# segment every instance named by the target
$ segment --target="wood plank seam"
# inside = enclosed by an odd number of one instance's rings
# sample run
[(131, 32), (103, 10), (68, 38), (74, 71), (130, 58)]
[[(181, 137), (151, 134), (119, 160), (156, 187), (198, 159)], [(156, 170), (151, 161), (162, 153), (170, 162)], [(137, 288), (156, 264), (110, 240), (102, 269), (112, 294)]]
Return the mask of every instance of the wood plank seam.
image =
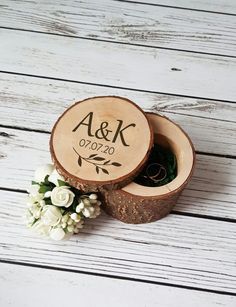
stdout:
[[(232, 223), (236, 223), (236, 218), (227, 218), (215, 216), (206, 215), (194, 213), (184, 212), (179, 211), (174, 209), (174, 210), (171, 211), (170, 214), (184, 216), (188, 217), (192, 217), (196, 218), (214, 220), (219, 221)], [(26, 190), (10, 188), (2, 187), (0, 185), (0, 190), (9, 192), (26, 194), (27, 196), (28, 192)]]
[(153, 6), (164, 7), (178, 9), (183, 10), (194, 11), (207, 13), (218, 14), (223, 15), (236, 16), (236, 14), (223, 12), (215, 11), (206, 10), (200, 9), (189, 8), (181, 7), (170, 5), (159, 4), (149, 3), (140, 1), (118, 0), (113, 0), (117, 2), (122, 2), (138, 4), (145, 5)]
[(205, 219), (216, 220), (224, 222), (236, 223), (236, 217), (235, 219), (233, 218), (214, 217), (209, 215), (202, 215), (194, 213), (185, 212), (181, 212), (174, 210), (172, 210), (170, 214), (180, 215), (199, 218)]
[[(43, 31), (31, 30), (26, 29), (22, 28), (17, 28), (0, 26), (0, 29), (4, 29), (9, 30), (26, 32), (40, 34), (56, 36), (62, 37), (75, 38), (85, 40), (103, 42), (107, 43), (125, 45), (130, 46), (134, 46), (148, 48), (164, 50), (177, 51), (190, 53), (197, 54), (208, 55), (226, 58), (236, 58), (236, 56), (232, 55), (215, 53), (210, 52), (198, 51), (183, 49), (167, 47), (158, 46), (152, 45), (148, 45), (137, 43), (130, 43), (124, 42), (117, 40), (116, 41), (105, 39), (94, 38), (90, 38), (85, 36), (73, 35), (57, 33), (51, 33)], [(173, 67), (173, 71), (175, 70)]]
[[(17, 193), (4, 192), (6, 198), (1, 215), (1, 224), (5, 225), (4, 220), (10, 213), (8, 203), (12, 200), (16, 210), (11, 220), (15, 224), (15, 228), (3, 226), (1, 246), (3, 260), (20, 260), (29, 263), (70, 268), (74, 270), (94, 272), (148, 280), (166, 282), (200, 288), (205, 288), (219, 291), (234, 292), (235, 277), (234, 270), (234, 252), (232, 236), (235, 232), (235, 224), (216, 221), (204, 220), (171, 215), (158, 224), (150, 224), (134, 227), (122, 224), (102, 214), (99, 219), (91, 221), (78, 237), (68, 242), (51, 243), (33, 236), (23, 226), (21, 221), (24, 208), (24, 196)], [(210, 264), (201, 266), (198, 261), (204, 259)], [(183, 276), (187, 277), (183, 284)], [(93, 246), (96, 241), (99, 246)], [(177, 270), (179, 274), (175, 275)]]
[(103, 277), (116, 279), (121, 280), (129, 280), (131, 281), (144, 283), (161, 285), (171, 287), (173, 287), (185, 289), (198, 291), (203, 292), (214, 293), (224, 295), (236, 296), (235, 292), (222, 291), (218, 290), (212, 290), (204, 288), (200, 288), (196, 287), (186, 286), (175, 284), (162, 282), (158, 282), (149, 280), (145, 280), (141, 279), (115, 275), (106, 274), (98, 273), (94, 272), (82, 271), (66, 268), (55, 267), (48, 265), (43, 265), (35, 263), (27, 263), (19, 261), (13, 261), (2, 259), (0, 259), (1, 264), (2, 263), (6, 263), (14, 265), (21, 265), (29, 267), (33, 267), (47, 269), (51, 270), (68, 272), (80, 274), (84, 274), (92, 276), (99, 276)]
[[(0, 280), (0, 286), (2, 291), (5, 295), (0, 298), (1, 306), (18, 306), (31, 307), (32, 303), (32, 297), (37, 297), (36, 305), (40, 307), (65, 306), (68, 304), (68, 298), (74, 297), (75, 291), (80, 297), (80, 304), (88, 307), (99, 306), (104, 306), (104, 294), (109, 287), (111, 295), (106, 296), (106, 305), (115, 307), (126, 306), (132, 307), (157, 306), (161, 303), (162, 307), (181, 307), (186, 305), (186, 302), (191, 302), (191, 307), (196, 307), (203, 306), (214, 307), (219, 305), (222, 307), (235, 307), (236, 298), (231, 296), (208, 293), (185, 289), (182, 289), (150, 284), (133, 282), (134, 281), (111, 279), (99, 276), (91, 276), (84, 274), (75, 274), (70, 272), (56, 271), (45, 269), (31, 267), (27, 267), (23, 265), (14, 266), (6, 263), (0, 263), (0, 267), (2, 278), (2, 283)], [(39, 287), (43, 293), (49, 289), (51, 295), (49, 299), (47, 295), (38, 297), (38, 292)], [(24, 297), (26, 287), (31, 296)], [(90, 295), (95, 292), (96, 297)], [(36, 281), (34, 276), (37, 276)]]
[[(51, 134), (51, 132), (46, 130), (32, 129), (24, 127), (5, 125), (0, 124), (0, 126), (1, 128), (14, 129), (21, 131), (24, 131), (33, 132), (47, 134), (47, 135)], [(196, 154), (204, 155), (208, 156), (212, 156), (225, 158), (236, 159), (236, 155), (229, 155), (225, 154), (211, 153), (206, 152), (197, 150), (195, 150)], [(3, 133), (0, 133), (0, 137), (2, 134)], [(6, 137), (8, 137), (7, 134)], [(166, 113), (168, 113), (167, 111)], [(193, 115), (192, 117), (194, 117)]]
[(49, 76), (36, 75), (32, 74), (17, 72), (0, 70), (0, 73), (15, 75), (24, 76), (28, 77), (45, 79), (66, 82), (75, 83), (87, 85), (91, 85), (96, 86), (109, 88), (120, 89), (130, 91), (147, 93), (156, 94), (160, 94), (178, 97), (192, 98), (206, 100), (212, 101), (216, 101), (230, 103), (235, 103), (236, 101), (236, 100), (229, 100), (221, 99), (206, 97), (187, 95), (185, 94), (171, 93), (159, 91), (154, 91), (150, 90), (140, 89), (125, 87), (113, 85), (96, 83), (84, 81), (80, 81), (68, 79), (60, 78)]
[[(197, 155), (198, 165), (193, 180), (180, 198), (176, 210), (186, 212), (209, 215), (228, 218), (235, 218), (235, 197), (233, 182), (234, 176), (236, 169), (235, 159), (230, 159), (222, 157), (215, 157), (212, 155)], [(0, 164), (2, 169), (2, 176), (0, 176), (1, 186), (5, 188), (21, 189), (25, 191), (28, 187), (33, 171), (39, 163), (48, 163), (50, 160), (48, 149), (48, 139), (49, 133), (40, 133), (30, 132), (14, 129), (3, 129), (0, 134), (2, 143)], [(18, 158), (23, 155), (31, 158), (33, 162), (28, 166), (23, 166), (22, 173), (17, 169), (18, 165), (14, 158), (14, 152), (18, 152)], [(41, 146), (34, 142), (36, 138), (41, 143)], [(25, 146), (20, 145), (21, 141)], [(7, 150), (8, 146), (11, 150)], [(22, 181), (20, 178), (23, 176)]]

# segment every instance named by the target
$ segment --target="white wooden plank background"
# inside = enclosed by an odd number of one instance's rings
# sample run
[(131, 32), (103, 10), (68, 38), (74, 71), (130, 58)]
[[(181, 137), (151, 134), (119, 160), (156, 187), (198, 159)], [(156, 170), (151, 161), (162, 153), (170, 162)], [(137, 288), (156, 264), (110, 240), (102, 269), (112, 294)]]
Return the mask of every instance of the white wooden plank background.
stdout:
[[(76, 271), (86, 271), (113, 276), (117, 276), (145, 281), (160, 282), (165, 284), (183, 286), (191, 288), (224, 292), (232, 295), (236, 287), (235, 265), (236, 257), (234, 244), (236, 232), (236, 224), (227, 222), (182, 216), (172, 214), (157, 223), (134, 225), (127, 225), (113, 219), (104, 214), (97, 219), (88, 221), (80, 234), (73, 237), (70, 241), (54, 242), (36, 237), (31, 231), (23, 227), (22, 217), (25, 207), (25, 194), (2, 191), (3, 204), (0, 211), (1, 250), (1, 260), (16, 261), (26, 263), (72, 269)], [(14, 206), (14, 214), (12, 214), (11, 206)], [(6, 224), (6, 216), (9, 220)]]
[(117, 1), (126, 2), (141, 3), (159, 5), (167, 6), (186, 9), (198, 10), (214, 12), (219, 13), (236, 15), (236, 4), (234, 0), (177, 0), (179, 1), (173, 0), (119, 0)]
[[(212, 119), (231, 122), (234, 126), (236, 119), (236, 108), (235, 103), (229, 103), (217, 100), (211, 100), (181, 96), (154, 93), (107, 87), (108, 86), (91, 85), (83, 83), (59, 81), (48, 78), (44, 79), (40, 78), (4, 73), (0, 73), (0, 85), (2, 90), (0, 93), (0, 107), (2, 111), (0, 114), (0, 120), (2, 124), (9, 125), (13, 124), (19, 127), (23, 127), (44, 130), (50, 129), (57, 115), (61, 114), (72, 102), (96, 95), (107, 95), (112, 94), (120, 96), (129, 97), (145, 110), (161, 112), (168, 116), (169, 113), (185, 115), (185, 120), (187, 120), (187, 116), (193, 116), (192, 121), (197, 120), (201, 120), (201, 118)], [(49, 117), (47, 121), (40, 117), (46, 113)], [(53, 113), (48, 113), (46, 108), (53, 107)], [(12, 109), (16, 110), (13, 120), (12, 113)], [(216, 130), (218, 122), (216, 122), (215, 128)], [(38, 116), (33, 116), (36, 112)], [(26, 121), (24, 116), (28, 117)], [(208, 126), (208, 120), (205, 125)]]
[[(170, 306), (235, 306), (236, 281), (236, 200), (236, 176), (235, 151), (236, 147), (235, 76), (235, 48), (236, 2), (232, 0), (201, 1), (191, 0), (153, 0), (53, 1), (11, 1), (1, 0), (0, 7), (0, 190), (1, 195), (0, 216), (0, 306), (29, 306), (39, 287), (48, 294), (48, 286), (54, 294), (58, 288), (70, 297), (68, 303), (73, 301), (75, 291), (82, 291), (91, 298), (85, 306), (94, 306), (94, 296), (89, 294), (96, 289), (96, 306), (104, 306), (105, 288), (119, 296), (125, 294), (119, 301), (114, 294), (105, 301), (114, 306)], [(189, 133), (198, 151), (196, 169), (193, 179), (179, 200), (173, 212), (166, 218), (156, 223), (141, 225), (125, 225), (104, 215), (89, 222), (80, 234), (68, 242), (52, 242), (36, 237), (24, 227), (22, 218), (25, 208), (25, 191), (35, 169), (39, 164), (49, 161), (48, 143), (49, 133), (56, 119), (73, 101), (96, 95), (120, 95), (132, 99), (147, 111), (161, 112), (177, 122)], [(45, 305), (45, 297), (40, 295), (40, 300), (34, 302), (35, 307)], [(58, 296), (55, 303), (65, 305), (62, 297)], [(29, 299), (25, 298), (24, 288), (30, 289)], [(98, 275), (92, 277), (81, 272)]]
[[(43, 34), (0, 29), (0, 34), (2, 38), (0, 53), (0, 70), (49, 77), (127, 88), (140, 89), (149, 91), (176, 94), (233, 101), (236, 99), (236, 89), (234, 82), (236, 63), (236, 59), (178, 51), (160, 49), (118, 44), (68, 37), (54, 36)], [(172, 71), (173, 67), (181, 71)]]
[[(232, 297), (177, 288), (172, 288), (159, 285), (140, 283), (125, 280), (109, 279), (99, 276), (95, 276), (52, 270), (44, 270), (40, 268), (36, 268), (14, 265), (14, 266), (4, 263), (0, 263), (0, 293), (6, 295), (0, 295), (0, 302), (1, 306), (17, 306), (32, 307), (35, 303), (31, 297), (36, 297), (38, 306), (50, 307), (55, 306), (62, 307), (67, 306), (71, 298), (79, 305), (88, 307), (101, 306), (109, 306), (118, 307), (122, 306), (137, 307), (142, 307), (159, 306), (160, 302), (162, 307), (168, 307), (185, 306), (186, 301), (191, 293), (191, 307), (199, 307), (207, 305), (207, 307), (221, 306), (222, 307), (234, 307), (236, 303), (236, 298)], [(48, 289), (42, 293), (41, 289)], [(103, 297), (106, 292), (106, 298)]]
[[(225, 218), (236, 219), (235, 185), (236, 167), (236, 163), (235, 159), (202, 155), (197, 155), (197, 163), (195, 172), (192, 180), (183, 193), (175, 210), (182, 212), (196, 213), (202, 215), (207, 215)], [(0, 166), (1, 170), (0, 177), (0, 187), (27, 190), (34, 171), (39, 165), (50, 162), (50, 155), (48, 150), (49, 134), (12, 129), (0, 128), (0, 140), (2, 145), (0, 151)], [(25, 163), (21, 164), (20, 161), (28, 161)], [(40, 116), (45, 118), (45, 115)]]
[(23, 29), (91, 38), (152, 46), (201, 52), (233, 56), (236, 56), (236, 20), (235, 16), (224, 16), (216, 14), (184, 10), (167, 7), (153, 6), (107, 0), (99, 1), (95, 0), (85, 1), (57, 1), (57, 5), (54, 0), (40, 1), (40, 5), (36, 2), (31, 2), (8, 1), (6, 0), (1, 2), (4, 6), (2, 12), (0, 22), (0, 26), (5, 26), (12, 27), (12, 18), (14, 18), (14, 28)]
[[(0, 85), (3, 91), (0, 95), (0, 120), (3, 125), (25, 128), (50, 132), (57, 118), (73, 101), (98, 95), (106, 95), (113, 94), (123, 96), (133, 100), (139, 105), (147, 111), (158, 111), (180, 124), (188, 133), (192, 139), (197, 150), (203, 152), (230, 155), (236, 151), (235, 133), (236, 127), (236, 109), (235, 105), (218, 101), (211, 101), (166, 95), (162, 95), (118, 89), (112, 89), (108, 87), (101, 87), (90, 85), (72, 83), (53, 80), (49, 80), (4, 74), (0, 74)], [(48, 108), (53, 108), (53, 112), (48, 112)], [(14, 116), (12, 116), (12, 110), (14, 110)]]

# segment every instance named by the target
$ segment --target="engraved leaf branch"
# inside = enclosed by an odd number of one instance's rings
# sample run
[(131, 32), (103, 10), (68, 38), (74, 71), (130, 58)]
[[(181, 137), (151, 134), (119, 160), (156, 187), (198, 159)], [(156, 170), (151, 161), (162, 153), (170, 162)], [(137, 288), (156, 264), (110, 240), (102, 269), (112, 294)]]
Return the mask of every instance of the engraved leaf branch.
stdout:
[(92, 154), (88, 157), (84, 157), (79, 154), (77, 150), (73, 147), (74, 152), (78, 155), (78, 164), (81, 168), (82, 164), (82, 161), (86, 161), (86, 162), (91, 164), (95, 166), (96, 173), (99, 174), (100, 170), (101, 171), (106, 174), (109, 174), (109, 171), (104, 167), (111, 166), (119, 167), (123, 165), (117, 162), (113, 162), (110, 160), (106, 160), (106, 158), (98, 156), (98, 154)]

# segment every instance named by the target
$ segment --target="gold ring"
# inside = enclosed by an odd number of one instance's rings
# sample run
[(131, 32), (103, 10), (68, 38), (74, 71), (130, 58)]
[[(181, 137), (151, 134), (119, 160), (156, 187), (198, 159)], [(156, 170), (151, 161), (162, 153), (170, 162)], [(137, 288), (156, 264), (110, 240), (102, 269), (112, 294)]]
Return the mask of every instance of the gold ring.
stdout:
[[(157, 183), (165, 179), (167, 175), (167, 173), (166, 168), (162, 165), (158, 163), (153, 163), (149, 165), (148, 166), (146, 170), (146, 174), (148, 175), (143, 177), (147, 178), (151, 179), (154, 183)], [(156, 166), (158, 166), (157, 171), (156, 173), (152, 174), (150, 173), (154, 170), (151, 169)], [(164, 172), (163, 176), (161, 178), (157, 179), (157, 177), (163, 172)]]

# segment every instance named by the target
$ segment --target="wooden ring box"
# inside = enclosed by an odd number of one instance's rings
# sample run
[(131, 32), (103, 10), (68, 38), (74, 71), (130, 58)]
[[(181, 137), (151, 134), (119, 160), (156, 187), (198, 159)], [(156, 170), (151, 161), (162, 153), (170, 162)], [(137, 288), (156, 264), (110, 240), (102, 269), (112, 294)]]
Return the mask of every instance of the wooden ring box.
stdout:
[[(59, 173), (72, 185), (86, 192), (100, 191), (103, 199), (103, 209), (110, 215), (126, 223), (145, 223), (155, 221), (167, 215), (176, 203), (180, 194), (192, 176), (195, 159), (194, 147), (186, 133), (177, 125), (166, 117), (152, 113), (145, 113), (131, 101), (125, 98), (113, 96), (100, 96), (86, 99), (73, 105), (63, 113), (54, 126), (50, 140), (50, 148), (52, 159)], [(132, 181), (144, 167), (154, 142), (169, 148), (175, 154), (177, 162), (177, 177), (169, 183), (160, 187), (146, 187)]]

